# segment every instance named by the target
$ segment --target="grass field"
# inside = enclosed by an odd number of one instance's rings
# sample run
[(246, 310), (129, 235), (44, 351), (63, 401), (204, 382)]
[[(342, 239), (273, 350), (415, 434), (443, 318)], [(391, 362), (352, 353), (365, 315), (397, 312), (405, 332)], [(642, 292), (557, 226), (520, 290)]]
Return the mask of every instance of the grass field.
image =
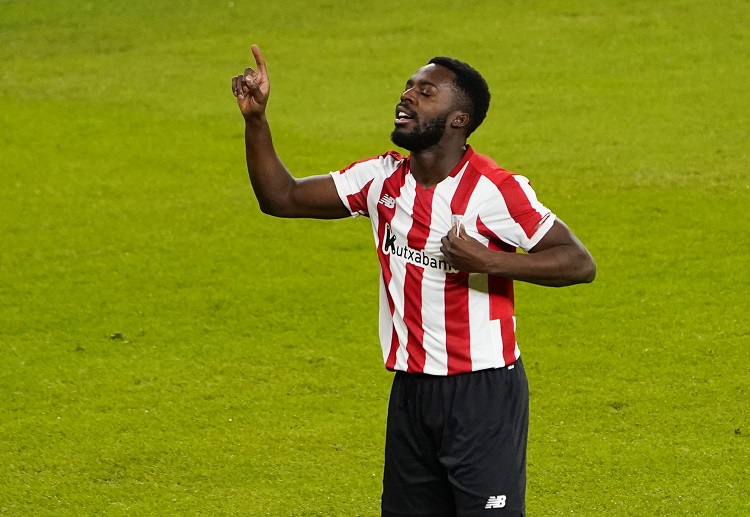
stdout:
[(745, 1), (504, 1), (476, 0), (349, 3), (339, 0), (257, 2), (1, 0), (0, 16), (0, 514), (37, 516), (140, 515), (378, 516), (385, 412), (391, 375), (383, 369), (377, 337), (377, 266), (368, 221), (277, 220), (261, 215), (245, 176), (241, 119), (230, 91), (230, 78), (249, 64), (251, 42), (262, 45), (273, 83), (269, 114), (278, 151), (289, 168), (299, 176), (326, 172), (389, 149), (393, 110), (405, 80), (433, 55), (448, 54), (470, 62), (486, 76), (494, 94), (490, 114), (470, 143), (505, 167), (530, 177), (541, 199), (570, 225), (596, 257), (599, 275), (594, 284), (559, 290), (523, 285), (517, 287), (518, 332), (531, 387), (528, 505), (530, 516), (750, 516), (750, 216), (750, 122), (750, 5)]

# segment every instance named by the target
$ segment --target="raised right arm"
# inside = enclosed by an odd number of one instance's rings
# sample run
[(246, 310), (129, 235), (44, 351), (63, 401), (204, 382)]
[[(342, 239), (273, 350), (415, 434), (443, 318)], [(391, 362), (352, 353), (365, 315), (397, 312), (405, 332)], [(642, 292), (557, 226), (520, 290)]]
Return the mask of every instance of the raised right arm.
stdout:
[(270, 91), (270, 84), (265, 63), (257, 45), (252, 45), (252, 51), (256, 62), (257, 70), (248, 67), (243, 74), (232, 78), (232, 88), (241, 112), (245, 120), (245, 142), (247, 167), (251, 183), (261, 209), (264, 213), (278, 217), (301, 217), (325, 219), (342, 218), (351, 215), (339, 197), (332, 178), (328, 175), (315, 176), (299, 179), (293, 177), (282, 163), (274, 148), (270, 128), (266, 116), (266, 108)]

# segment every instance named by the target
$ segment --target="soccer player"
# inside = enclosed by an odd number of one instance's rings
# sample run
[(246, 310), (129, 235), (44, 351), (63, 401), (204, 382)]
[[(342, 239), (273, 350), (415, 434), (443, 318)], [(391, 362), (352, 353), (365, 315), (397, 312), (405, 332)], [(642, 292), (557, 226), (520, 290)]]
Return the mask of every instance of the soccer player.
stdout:
[(232, 89), (245, 122), (246, 161), (251, 183), (262, 211), (273, 216), (330, 219), (364, 215), (371, 220), (381, 270), (379, 332), (385, 367), (395, 372), (387, 418), (382, 504), (383, 517), (525, 515), (528, 385), (515, 336), (513, 280), (548, 286), (563, 286), (593, 281), (596, 266), (589, 252), (562, 221), (539, 201), (526, 178), (506, 171), (467, 145), (468, 136), (484, 121), (491, 95), (483, 76), (464, 62), (437, 56), (408, 79), (396, 107), (392, 142), (411, 153), (407, 156), (391, 151), (328, 174), (297, 179), (286, 170), (274, 149), (266, 113), (270, 89), (269, 74), (258, 46), (251, 47), (257, 65), (232, 79)]

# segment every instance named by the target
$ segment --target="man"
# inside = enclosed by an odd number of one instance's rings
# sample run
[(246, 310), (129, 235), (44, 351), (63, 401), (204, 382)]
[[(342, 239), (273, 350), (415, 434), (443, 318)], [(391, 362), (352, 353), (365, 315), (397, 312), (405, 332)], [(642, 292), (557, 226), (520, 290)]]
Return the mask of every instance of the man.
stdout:
[(252, 47), (257, 69), (248, 68), (231, 83), (244, 120), (247, 166), (251, 183), (263, 212), (280, 217), (339, 218), (364, 215), (371, 219), (380, 265), (380, 338), (386, 368), (395, 372), (388, 413), (382, 504), (382, 516), (455, 516), (524, 515), (528, 413), (528, 386), (515, 337), (513, 279), (553, 287), (593, 281), (596, 267), (590, 254), (564, 223), (538, 201), (526, 178), (509, 173), (467, 145), (467, 138), (484, 120), (491, 99), (485, 80), (473, 68), (457, 60), (439, 57), (417, 71), (408, 81), (397, 106), (392, 141), (411, 153), (407, 158), (393, 151), (326, 175), (295, 179), (284, 167), (274, 149), (265, 112), (270, 90), (267, 68), (257, 45)]

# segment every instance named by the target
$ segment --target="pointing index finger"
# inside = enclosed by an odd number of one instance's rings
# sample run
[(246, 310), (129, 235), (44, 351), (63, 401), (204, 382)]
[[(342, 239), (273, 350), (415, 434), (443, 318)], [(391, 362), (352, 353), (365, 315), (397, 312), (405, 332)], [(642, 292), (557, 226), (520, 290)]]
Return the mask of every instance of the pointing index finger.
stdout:
[(251, 48), (257, 67), (258, 73), (264, 76), (267, 75), (266, 65), (258, 45), (253, 44)]

